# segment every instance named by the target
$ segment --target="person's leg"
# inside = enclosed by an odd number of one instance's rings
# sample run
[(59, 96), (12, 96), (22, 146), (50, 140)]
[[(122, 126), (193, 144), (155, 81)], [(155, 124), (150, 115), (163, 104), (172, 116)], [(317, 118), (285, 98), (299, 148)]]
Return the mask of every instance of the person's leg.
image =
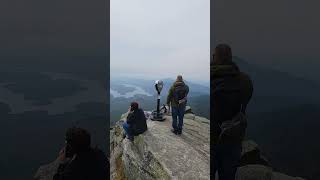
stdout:
[(219, 180), (234, 180), (235, 178), (236, 172), (239, 165), (240, 160), (241, 156), (241, 144), (230, 144), (226, 145), (223, 145), (222, 150), (221, 148), (221, 153), (219, 153), (221, 162), (220, 167), (221, 167), (219, 173)]
[(126, 136), (127, 134), (128, 136), (129, 126), (125, 121), (122, 126), (124, 130)]
[(179, 107), (178, 114), (179, 121), (178, 128), (178, 133), (181, 134), (182, 133), (183, 123), (185, 110), (185, 106), (181, 107)]
[(177, 123), (178, 109), (177, 107), (172, 107), (172, 124), (173, 130), (177, 131), (178, 127), (177, 128)]
[(129, 138), (127, 139), (131, 139), (129, 140), (133, 139), (133, 136), (131, 131), (130, 126), (128, 123), (124, 122), (123, 124), (123, 128), (125, 132), (125, 135)]
[(240, 164), (241, 155), (242, 149), (242, 144), (240, 143), (238, 144), (236, 144), (232, 145), (232, 148), (231, 157), (233, 157), (231, 163), (232, 165), (231, 174), (233, 176), (229, 177), (235, 179), (235, 176), (238, 168)]
[(213, 153), (212, 152), (213, 160), (213, 172), (212, 170), (211, 174), (212, 172), (211, 177), (213, 177), (213, 180), (217, 179), (216, 178), (216, 173), (218, 172), (219, 162), (217, 148), (217, 146), (214, 146), (212, 151)]

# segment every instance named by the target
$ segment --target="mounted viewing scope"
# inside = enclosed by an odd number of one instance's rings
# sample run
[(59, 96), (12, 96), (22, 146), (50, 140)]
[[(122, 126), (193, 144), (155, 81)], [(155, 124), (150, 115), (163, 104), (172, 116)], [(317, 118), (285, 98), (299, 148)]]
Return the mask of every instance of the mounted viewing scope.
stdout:
[(160, 94), (163, 88), (163, 81), (159, 80), (158, 79), (155, 83), (155, 87), (157, 92), (159, 93), (157, 94)]
[(158, 121), (163, 121), (165, 120), (164, 115), (161, 111), (160, 113), (160, 94), (162, 90), (164, 85), (163, 82), (164, 81), (158, 80), (156, 81), (155, 82), (155, 88), (158, 94), (157, 99), (157, 109), (153, 111), (151, 116), (151, 120)]

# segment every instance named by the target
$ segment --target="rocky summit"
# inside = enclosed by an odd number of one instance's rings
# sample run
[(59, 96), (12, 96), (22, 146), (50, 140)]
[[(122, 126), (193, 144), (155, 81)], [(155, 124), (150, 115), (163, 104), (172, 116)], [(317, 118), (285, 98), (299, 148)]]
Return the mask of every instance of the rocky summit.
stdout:
[[(110, 129), (110, 179), (115, 180), (203, 180), (213, 179), (210, 173), (210, 120), (194, 115), (190, 107), (187, 107), (184, 122), (184, 127), (182, 135), (176, 135), (171, 132), (171, 125), (172, 119), (168, 114), (163, 122), (147, 120), (148, 129), (145, 133), (135, 137), (133, 143), (123, 137), (124, 132), (122, 128), (122, 125), (128, 115), (124, 114), (115, 126)], [(296, 177), (291, 177), (273, 170), (267, 159), (261, 155), (260, 149), (256, 143), (250, 140), (245, 140), (242, 144), (242, 152), (240, 164), (236, 176), (236, 180), (303, 180), (302, 178)], [(41, 166), (33, 178), (39, 180), (51, 180), (58, 167), (59, 162), (55, 161), (47, 165)], [(147, 116), (150, 113), (146, 112)]]
[[(110, 131), (110, 148), (111, 156), (110, 163), (111, 167), (110, 172), (110, 179), (117, 180), (155, 180), (159, 179), (164, 180), (170, 179), (185, 180), (204, 180), (213, 179), (210, 173), (210, 120), (194, 115), (190, 107), (187, 107), (184, 123), (184, 127), (182, 135), (176, 135), (170, 132), (171, 128), (172, 119), (168, 114), (163, 122), (147, 120), (148, 129), (145, 133), (135, 137), (134, 142), (128, 140), (123, 138), (123, 132), (122, 125), (126, 118), (126, 113), (122, 117)], [(304, 180), (301, 178), (288, 176), (274, 171), (266, 158), (261, 155), (260, 150), (257, 144), (249, 139), (242, 142), (242, 153), (240, 165), (236, 175), (236, 180)]]
[(201, 179), (206, 180), (210, 178), (210, 125), (208, 119), (202, 118), (190, 113), (186, 115), (184, 122), (184, 127), (182, 135), (176, 135), (171, 132), (171, 124), (172, 120), (170, 116), (166, 116), (166, 120), (162, 122), (147, 120), (148, 130), (143, 134), (135, 137), (134, 142), (122, 138), (123, 131), (121, 126), (126, 116), (124, 115), (121, 120), (117, 122), (116, 126), (110, 131), (111, 141), (111, 179), (135, 179), (139, 180), (152, 179)]

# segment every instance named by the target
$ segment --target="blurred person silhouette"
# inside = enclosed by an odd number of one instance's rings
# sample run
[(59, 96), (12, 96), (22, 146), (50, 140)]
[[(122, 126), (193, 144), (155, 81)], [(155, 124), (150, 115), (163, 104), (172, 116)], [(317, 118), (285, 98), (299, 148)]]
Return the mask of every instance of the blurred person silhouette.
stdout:
[(212, 144), (213, 154), (213, 164), (214, 168), (213, 175), (215, 176), (216, 172), (218, 172), (219, 180), (234, 180), (236, 172), (240, 162), (242, 147), (242, 141), (245, 135), (247, 125), (246, 112), (246, 108), (252, 96), (253, 90), (253, 85), (251, 80), (248, 75), (240, 71), (238, 67), (232, 60), (232, 52), (230, 47), (225, 44), (219, 44), (215, 49), (210, 63), (211, 93), (211, 117), (213, 125), (211, 131), (213, 134)]
[(59, 165), (56, 173), (53, 178), (53, 180), (93, 180), (91, 179), (100, 180), (104, 180), (109, 178), (109, 162), (104, 152), (97, 148), (91, 148), (91, 137), (88, 131), (84, 129), (74, 127), (67, 130), (65, 138), (66, 146), (60, 151), (58, 159)]

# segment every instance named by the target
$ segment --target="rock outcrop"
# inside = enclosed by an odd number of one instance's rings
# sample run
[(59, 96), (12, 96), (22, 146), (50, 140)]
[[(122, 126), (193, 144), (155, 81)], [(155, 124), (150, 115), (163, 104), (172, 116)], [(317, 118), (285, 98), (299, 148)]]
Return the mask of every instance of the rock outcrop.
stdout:
[(275, 172), (273, 171), (271, 167), (269, 167), (261, 165), (255, 164), (251, 164), (253, 165), (248, 165), (240, 167), (238, 169), (236, 176), (236, 180), (304, 180), (304, 179), (297, 177), (291, 177), (281, 173)]
[(124, 120), (125, 115), (116, 125), (110, 132), (111, 140), (111, 179), (134, 179), (139, 180), (150, 179), (201, 179), (205, 180), (210, 179), (210, 137), (209, 120), (189, 113), (186, 117), (184, 123), (184, 130), (182, 135), (178, 136), (170, 132), (172, 120), (170, 116), (166, 116), (166, 120), (162, 122), (147, 120), (148, 131), (141, 135), (135, 137), (134, 143), (122, 138), (123, 132), (121, 126)]
[(53, 178), (53, 177), (57, 171), (59, 164), (59, 160), (56, 160), (51, 163), (46, 165), (41, 166), (37, 171), (34, 177), (34, 180), (52, 180)]
[[(122, 138), (123, 133), (122, 125), (126, 117), (125, 113), (110, 131), (110, 150), (111, 154), (110, 158), (111, 172), (110, 178), (116, 180), (137, 180), (178, 179), (188, 180), (201, 179), (206, 180), (210, 179), (210, 120), (194, 115), (189, 107), (184, 120), (184, 130), (182, 135), (178, 136), (170, 132), (172, 120), (170, 116), (166, 116), (166, 120), (162, 122), (147, 120), (148, 130), (143, 134), (135, 137), (134, 143)], [(245, 140), (242, 145), (243, 146), (240, 166), (237, 171), (236, 180), (304, 180), (296, 177), (291, 177), (274, 171), (265, 157), (262, 156), (257, 144), (250, 140)]]
[[(128, 140), (123, 138), (123, 133), (122, 125), (126, 117), (125, 113), (112, 129), (110, 129), (110, 179), (115, 180), (167, 180), (171, 179), (184, 180), (210, 180), (210, 122), (208, 119), (197, 116), (193, 114), (191, 108), (188, 108), (185, 117), (183, 134), (178, 136), (170, 132), (172, 120), (170, 116), (166, 116), (166, 120), (162, 122), (147, 120), (148, 130), (143, 134), (135, 137), (134, 142)], [(242, 142), (242, 152), (241, 161), (236, 176), (236, 180), (304, 180), (301, 178), (288, 176), (274, 171), (266, 158), (261, 155), (260, 150), (257, 144), (249, 139)], [(33, 179), (40, 180), (51, 180), (57, 169), (59, 163), (57, 160), (47, 165), (41, 166)]]
[(281, 173), (273, 171), (273, 169), (267, 159), (261, 155), (260, 151), (257, 144), (254, 142), (250, 140), (245, 140), (242, 144), (242, 153), (241, 157), (240, 166), (237, 171), (236, 178), (236, 180), (303, 180), (302, 178), (296, 177), (291, 177)]

